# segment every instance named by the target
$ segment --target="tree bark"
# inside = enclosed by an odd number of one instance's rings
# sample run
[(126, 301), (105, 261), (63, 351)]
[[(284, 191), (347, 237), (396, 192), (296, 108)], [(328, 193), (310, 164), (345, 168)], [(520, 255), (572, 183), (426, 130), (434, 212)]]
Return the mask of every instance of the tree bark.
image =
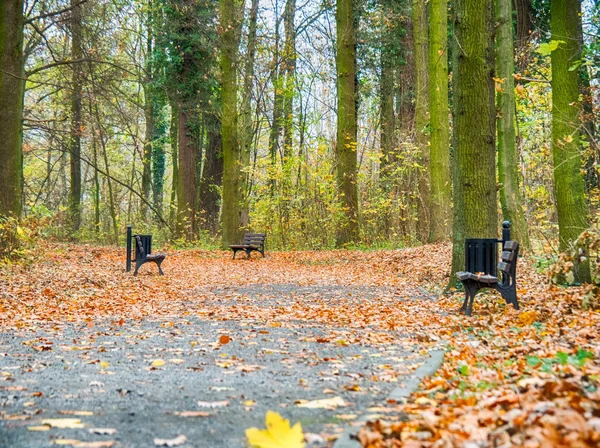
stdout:
[[(580, 60), (580, 36), (578, 30), (580, 19), (581, 4), (579, 0), (554, 0), (551, 5), (551, 29), (553, 41), (560, 41), (558, 48), (551, 53), (552, 73), (552, 148), (554, 168), (555, 194), (559, 229), (560, 251), (570, 251), (579, 235), (589, 226), (588, 210), (585, 200), (583, 177), (581, 173), (581, 152), (579, 129), (579, 70), (570, 70), (574, 63)], [(577, 282), (590, 282), (590, 273), (589, 262), (580, 263), (577, 256), (573, 270)]]
[(177, 193), (177, 233), (179, 237), (183, 237), (188, 241), (192, 241), (194, 237), (193, 229), (195, 228), (196, 168), (196, 147), (193, 132), (193, 126), (191, 114), (181, 105), (178, 108), (178, 170)]
[(337, 178), (340, 197), (346, 221), (339, 224), (336, 239), (337, 246), (341, 247), (349, 243), (355, 243), (359, 241), (358, 212), (357, 163), (357, 126), (356, 93), (356, 64), (355, 7), (354, 0), (337, 0), (336, 20), (337, 28), (337, 50), (336, 57), (338, 113), (337, 118), (337, 141), (336, 146)]
[(429, 156), (427, 130), (429, 119), (428, 115), (429, 103), (428, 80), (428, 48), (427, 25), (427, 7), (426, 0), (412, 0), (413, 33), (415, 72), (415, 142), (418, 152), (419, 172), (417, 173), (419, 186), (417, 207), (419, 220), (417, 227), (418, 238), (422, 242), (428, 241), (429, 235)]
[(430, 0), (429, 62), (430, 82), (429, 86), (431, 139), (429, 172), (431, 189), (430, 216), (430, 228), (429, 241), (432, 242), (446, 239), (451, 235), (451, 189), (450, 166), (449, 129), (448, 78), (448, 23), (447, 0)]
[(203, 172), (199, 187), (200, 204), (199, 205), (199, 219), (201, 228), (215, 234), (218, 230), (219, 218), (219, 189), (222, 185), (223, 167), (221, 127), (217, 117), (211, 115), (205, 117), (207, 134), (207, 139), (206, 154)]
[[(83, 128), (82, 119), (82, 88), (83, 78), (82, 74), (83, 64), (73, 64), (72, 85), (70, 95), (71, 107), (70, 150), (70, 214), (71, 226), (73, 231), (78, 231), (81, 224), (81, 196), (82, 192), (81, 171), (81, 136)], [(71, 5), (72, 9), (70, 26), (71, 30), (71, 56), (72, 60), (78, 60), (82, 58), (82, 10), (81, 6), (77, 6), (78, 0), (71, 0)]]
[(172, 226), (176, 219), (177, 201), (177, 185), (179, 176), (178, 171), (178, 126), (179, 112), (177, 106), (171, 102), (170, 137), (172, 168), (172, 180), (171, 189), (169, 222), (170, 222)]
[[(394, 152), (395, 146), (395, 139), (394, 141), (395, 129), (394, 100), (394, 70), (391, 58), (390, 50), (384, 45), (381, 50), (381, 65), (380, 88), (379, 92), (380, 100), (380, 133), (381, 137), (380, 144), (381, 155), (380, 170), (380, 177), (384, 184), (388, 183), (385, 179), (390, 175), (389, 171), (394, 168), (395, 156)], [(388, 38), (383, 40), (387, 42)]]
[(523, 209), (523, 201), (519, 184), (519, 166), (516, 141), (516, 111), (514, 87), (514, 54), (512, 24), (512, 5), (511, 0), (496, 0), (496, 79), (500, 80), (496, 86), (497, 117), (498, 161), (498, 177), (500, 184), (500, 201), (504, 219), (510, 221), (513, 238), (525, 248), (530, 248), (527, 227), (527, 223)]
[(0, 4), (0, 169), (0, 215), (20, 217), (22, 212), (22, 130), (24, 83), (23, 28), (23, 0), (2, 0)]
[(461, 234), (459, 239), (454, 235), (453, 257), (451, 275), (451, 284), (455, 278), (455, 272), (464, 268), (464, 238), (498, 238), (498, 222), (496, 188), (494, 73), (494, 50), (493, 41), (494, 19), (494, 6), (492, 0), (457, 0), (455, 4), (455, 21), (454, 25), (457, 53), (456, 69), (454, 74), (455, 136), (455, 188), (454, 195), (457, 211), (454, 215), (454, 231)]
[(241, 23), (238, 17), (241, 4), (240, 0), (220, 0), (221, 48), (221, 58), (220, 62), (222, 81), (222, 137), (223, 159), (223, 189), (221, 221), (222, 227), (222, 244), (224, 248), (239, 241), (241, 237), (241, 214), (242, 190), (241, 156), (237, 133), (237, 65), (238, 43), (237, 34)]
[(287, 0), (285, 5), (284, 18), (285, 39), (284, 52), (284, 67), (285, 79), (284, 94), (283, 117), (283, 132), (284, 154), (284, 160), (288, 158), (292, 155), (293, 133), (293, 106), (295, 90), (296, 56), (296, 50), (295, 46), (296, 34), (294, 22), (295, 16), (296, 4), (295, 0)]

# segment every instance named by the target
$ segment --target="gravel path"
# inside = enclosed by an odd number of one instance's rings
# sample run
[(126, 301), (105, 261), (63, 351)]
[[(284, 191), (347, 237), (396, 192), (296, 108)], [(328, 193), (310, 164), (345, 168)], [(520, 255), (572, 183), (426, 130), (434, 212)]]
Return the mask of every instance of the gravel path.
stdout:
[[(181, 447), (235, 448), (245, 446), (245, 429), (254, 426), (264, 429), (264, 416), (268, 410), (275, 410), (293, 423), (300, 421), (305, 433), (314, 434), (310, 446), (325, 447), (354, 419), (369, 413), (368, 408), (378, 406), (426, 358), (426, 353), (405, 335), (396, 331), (385, 333), (364, 328), (351, 330), (306, 322), (268, 322), (260, 318), (242, 320), (201, 320), (192, 313), (158, 320), (128, 321), (95, 321), (88, 323), (68, 323), (31, 330), (18, 330), (0, 335), (0, 447), (21, 448), (54, 446), (61, 438), (89, 442), (114, 441), (113, 447), (153, 447), (155, 438), (172, 439), (183, 434), (187, 440)], [(298, 286), (290, 283), (283, 285), (254, 285), (249, 287), (214, 290), (211, 306), (219, 305), (218, 297), (228, 296), (222, 306), (236, 307), (236, 295), (263, 307), (285, 306), (286, 300), (309, 302), (313, 295), (330, 300), (333, 306), (344, 306), (344, 297), (368, 301), (391, 292), (385, 287)], [(79, 418), (84, 428), (53, 428), (43, 431), (33, 431), (27, 428), (42, 425), (42, 419)], [(299, 406), (307, 401), (340, 397), (346, 406), (312, 409)], [(178, 414), (185, 411), (207, 412), (207, 416), (187, 417)], [(73, 442), (73, 446), (87, 447), (103, 446)]]

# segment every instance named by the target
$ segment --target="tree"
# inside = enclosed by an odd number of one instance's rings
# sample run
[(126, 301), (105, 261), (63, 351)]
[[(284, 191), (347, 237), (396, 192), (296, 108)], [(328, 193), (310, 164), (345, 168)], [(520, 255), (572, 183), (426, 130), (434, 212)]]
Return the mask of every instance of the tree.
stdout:
[[(558, 45), (551, 54), (552, 76), (552, 149), (554, 168), (555, 196), (559, 230), (559, 247), (561, 251), (570, 250), (578, 237), (589, 225), (583, 177), (581, 171), (581, 153), (579, 125), (579, 69), (577, 68), (581, 58), (579, 33), (581, 4), (579, 0), (554, 0), (551, 5), (551, 25), (552, 41)], [(573, 272), (577, 281), (590, 282), (589, 262), (580, 263), (578, 256), (575, 262)]]
[(496, 188), (495, 136), (494, 67), (494, 48), (493, 41), (494, 19), (493, 0), (457, 0), (455, 4), (455, 16), (454, 27), (457, 52), (457, 59), (454, 74), (454, 117), (453, 121), (455, 137), (454, 172), (454, 206), (459, 211), (454, 213), (453, 234), (453, 253), (451, 279), (455, 278), (454, 273), (464, 268), (464, 238), (496, 237), (498, 230), (498, 222)]
[[(83, 129), (82, 112), (83, 64), (76, 63), (72, 65), (73, 72), (72, 75), (72, 83), (70, 92), (71, 110), (71, 122), (69, 147), (70, 155), (70, 197), (69, 206), (71, 226), (73, 231), (78, 231), (81, 223), (81, 200), (82, 190), (81, 167), (81, 137)], [(71, 37), (71, 59), (75, 61), (79, 60), (83, 57), (82, 39), (83, 17), (82, 8), (78, 0), (71, 0), (71, 19), (70, 23)]]
[(504, 219), (511, 222), (514, 239), (527, 249), (530, 245), (528, 236), (527, 223), (523, 209), (523, 201), (519, 185), (519, 162), (516, 142), (515, 115), (516, 108), (515, 104), (514, 73), (514, 50), (511, 0), (496, 0), (496, 81), (498, 159), (498, 178), (500, 185), (500, 200)]
[(427, 26), (427, 8), (425, 0), (412, 0), (413, 35), (415, 68), (415, 142), (419, 156), (420, 171), (418, 175), (419, 182), (418, 201), (417, 205), (419, 220), (417, 231), (419, 239), (423, 242), (427, 241), (429, 237), (429, 213), (428, 209), (429, 197), (429, 182), (428, 178), (429, 162), (427, 129), (429, 121), (428, 112), (429, 107), (428, 84), (428, 49)]
[(22, 210), (22, 128), (24, 81), (23, 30), (24, 21), (23, 16), (23, 0), (3, 0), (0, 4), (0, 149), (0, 215), (14, 215), (20, 218)]
[(339, 227), (336, 242), (339, 247), (352, 242), (358, 242), (359, 237), (358, 218), (357, 156), (357, 146), (356, 73), (356, 44), (355, 29), (356, 31), (354, 0), (337, 0), (336, 20), (337, 30), (337, 47), (336, 60), (338, 108), (337, 119), (337, 139), (336, 146), (337, 178), (340, 197), (346, 220)]
[(242, 4), (241, 0), (220, 0), (221, 52), (220, 64), (221, 70), (222, 122), (223, 177), (222, 210), (221, 216), (222, 230), (222, 244), (224, 248), (238, 241), (241, 236), (241, 220), (242, 180), (240, 147), (238, 142), (237, 129), (238, 114), (237, 109), (237, 63), (240, 22), (239, 16)]
[(451, 231), (451, 190), (450, 167), (449, 132), (448, 83), (448, 43), (447, 39), (448, 25), (447, 0), (430, 0), (429, 52), (429, 91), (431, 140), (429, 161), (430, 193), (430, 228), (429, 241), (433, 242), (447, 238)]
[(296, 8), (296, 4), (295, 0), (287, 0), (285, 5), (284, 16), (285, 41), (283, 58), (285, 77), (283, 111), (284, 159), (287, 159), (291, 154), (293, 135), (293, 110), (295, 87), (296, 55), (295, 41), (296, 39), (296, 32), (294, 22)]

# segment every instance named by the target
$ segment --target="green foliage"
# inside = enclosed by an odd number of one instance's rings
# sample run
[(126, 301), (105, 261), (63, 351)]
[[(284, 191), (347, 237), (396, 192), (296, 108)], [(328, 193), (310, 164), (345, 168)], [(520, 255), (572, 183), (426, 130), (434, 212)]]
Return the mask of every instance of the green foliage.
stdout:
[(541, 43), (536, 51), (537, 52), (544, 56), (548, 56), (562, 44), (566, 43), (565, 42), (561, 40), (551, 40), (550, 42), (546, 43)]
[(41, 242), (48, 237), (47, 230), (51, 227), (52, 221), (47, 217), (32, 215), (24, 220), (20, 220), (12, 216), (0, 216), (0, 264), (11, 264), (15, 262), (22, 263), (29, 263), (36, 260), (40, 253)]

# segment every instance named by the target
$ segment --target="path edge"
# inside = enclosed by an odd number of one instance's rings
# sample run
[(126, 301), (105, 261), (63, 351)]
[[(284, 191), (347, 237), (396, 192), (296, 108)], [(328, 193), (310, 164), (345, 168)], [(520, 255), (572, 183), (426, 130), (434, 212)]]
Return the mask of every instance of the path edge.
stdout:
[[(444, 357), (444, 350), (434, 350), (429, 353), (430, 357), (424, 361), (420, 367), (404, 381), (404, 386), (395, 388), (386, 399), (400, 402), (404, 402), (418, 389), (419, 385), (424, 378), (432, 375), (440, 368), (443, 363)], [(356, 435), (360, 429), (368, 421), (364, 417), (356, 422), (362, 425), (350, 426), (346, 428), (341, 436), (335, 442), (332, 448), (360, 448), (361, 444), (355, 439), (351, 438), (352, 435)]]

